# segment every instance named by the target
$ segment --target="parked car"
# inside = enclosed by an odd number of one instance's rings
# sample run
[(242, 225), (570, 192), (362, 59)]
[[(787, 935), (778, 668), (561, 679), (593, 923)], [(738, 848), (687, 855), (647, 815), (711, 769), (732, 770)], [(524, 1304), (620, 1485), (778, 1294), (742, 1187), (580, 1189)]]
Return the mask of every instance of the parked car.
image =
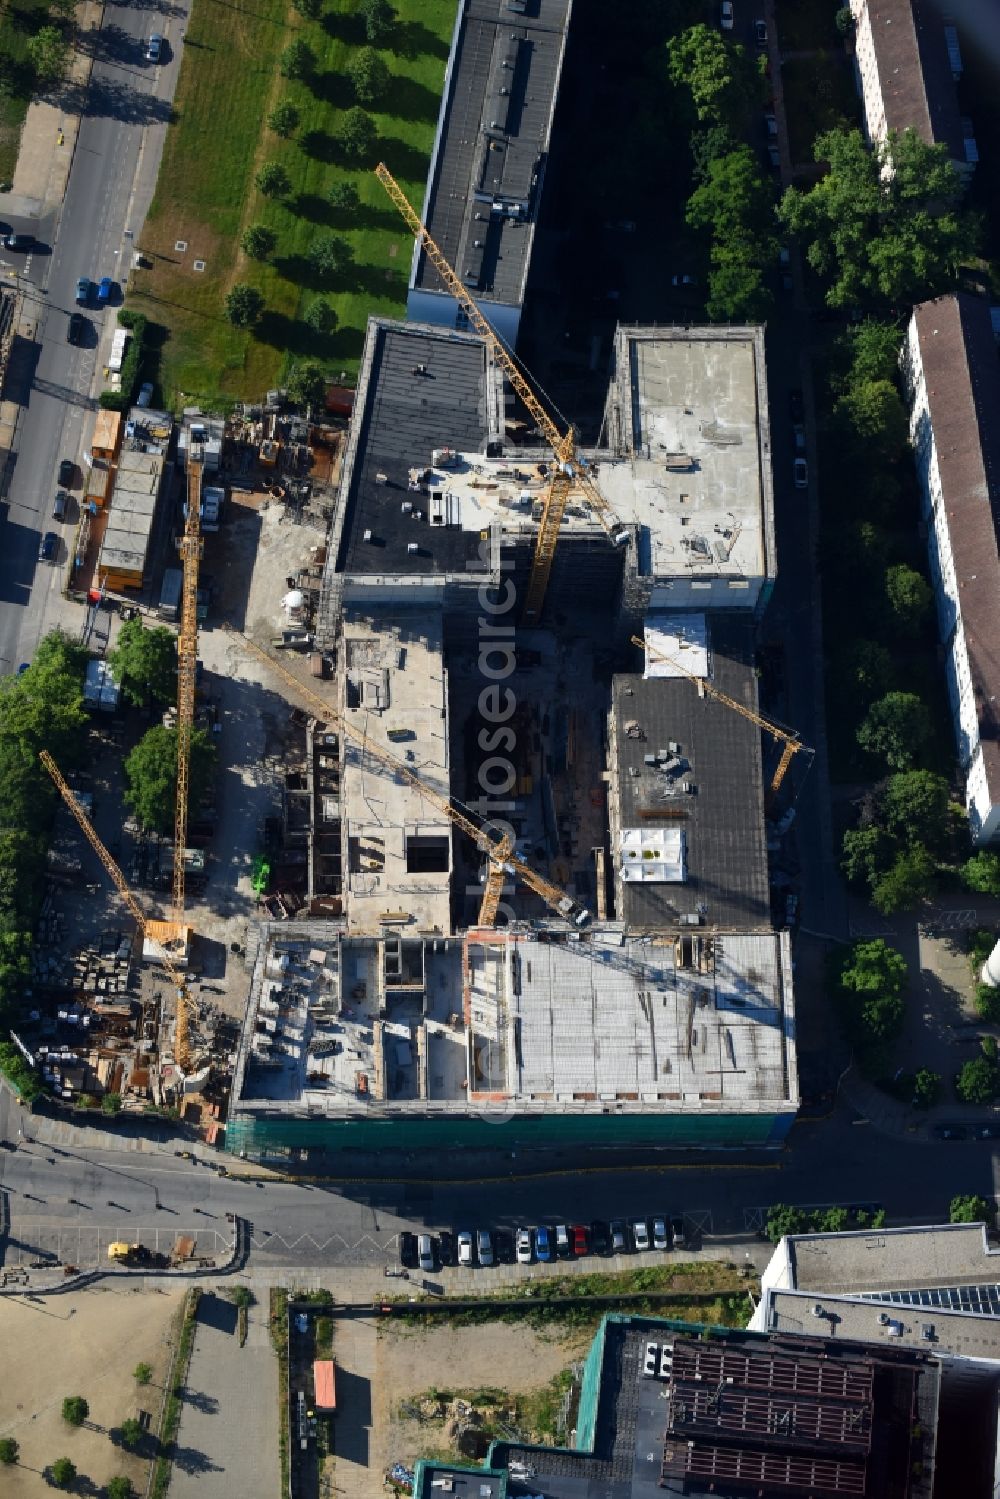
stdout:
[(67, 334), (67, 341), (72, 344), (79, 344), (82, 340), (83, 335), (86, 324), (86, 321), (80, 313), (72, 313), (69, 318)]
[(531, 1264), (533, 1256), (532, 1237), (529, 1229), (521, 1227), (516, 1231), (516, 1259), (518, 1264)]
[(148, 408), (151, 403), (154, 389), (153, 382), (144, 382), (140, 388), (136, 403), (139, 408)]
[(764, 118), (767, 134), (772, 137), (776, 137), (778, 133), (777, 123), (775, 114), (769, 110), (764, 113)]
[(720, 23), (721, 29), (731, 31), (734, 26), (734, 13), (732, 0), (722, 0), (721, 6)]
[(73, 460), (67, 459), (63, 459), (60, 463), (58, 471), (58, 483), (60, 487), (67, 487), (73, 484), (76, 473), (76, 466)]
[(399, 1257), (401, 1265), (408, 1269), (416, 1268), (418, 1252), (417, 1247), (417, 1237), (412, 1232), (404, 1231), (399, 1234)]
[(75, 299), (78, 305), (86, 305), (89, 300), (91, 288), (91, 283), (88, 277), (83, 276), (78, 279), (76, 287)]
[(53, 505), (53, 518), (60, 522), (65, 520), (68, 512), (69, 498), (68, 494), (64, 490), (60, 490), (56, 493)]
[(974, 1133), (976, 1138), (984, 1140), (996, 1139), (1000, 1139), (1000, 1123), (985, 1123), (974, 1126)]
[(630, 1247), (625, 1222), (621, 1220), (612, 1220), (610, 1224), (610, 1242), (611, 1252), (616, 1254), (628, 1251)]
[(645, 1220), (639, 1219), (632, 1222), (631, 1226), (634, 1243), (636, 1251), (643, 1252), (649, 1250), (651, 1246), (648, 1226)]
[(34, 235), (12, 231), (4, 237), (4, 246), (12, 251), (25, 252), (34, 245)]
[(55, 532), (50, 531), (44, 534), (41, 540), (39, 550), (39, 560), (48, 562), (54, 560), (56, 554), (58, 542), (58, 538)]
[(590, 1242), (592, 1252), (596, 1255), (607, 1255), (610, 1250), (610, 1236), (608, 1224), (601, 1220), (594, 1220), (590, 1226)]
[(481, 1266), (492, 1267), (495, 1262), (494, 1247), (491, 1232), (487, 1229), (476, 1229), (476, 1247), (478, 1259)]
[(554, 1240), (555, 1254), (561, 1258), (568, 1258), (571, 1253), (570, 1239), (567, 1225), (557, 1224), (555, 1228)]
[(933, 1135), (942, 1140), (965, 1140), (968, 1136), (968, 1132), (965, 1127), (958, 1125), (939, 1125), (934, 1127)]
[(673, 1248), (678, 1249), (683, 1248), (686, 1243), (686, 1235), (684, 1221), (682, 1215), (672, 1215), (669, 1221), (671, 1232)]
[(111, 297), (113, 288), (113, 280), (106, 276), (100, 279), (97, 290), (97, 304), (102, 307), (107, 305)]
[(461, 1229), (456, 1236), (458, 1266), (472, 1266), (474, 1262), (473, 1251), (473, 1240), (471, 1231)]
[(805, 432), (804, 425), (800, 423), (795, 423), (792, 428), (793, 434), (793, 445), (796, 452), (804, 452), (806, 445)]
[(795, 457), (793, 465), (793, 472), (794, 484), (797, 489), (803, 490), (808, 487), (808, 467), (806, 459), (802, 457)]
[(417, 1253), (419, 1270), (432, 1273), (437, 1269), (434, 1244), (432, 1237), (426, 1234), (420, 1234), (417, 1240)]
[(582, 1257), (587, 1255), (589, 1250), (588, 1236), (586, 1227), (578, 1224), (570, 1227), (570, 1236), (572, 1252), (575, 1257)]
[(762, 19), (757, 19), (754, 23), (754, 34), (756, 46), (762, 50), (766, 49), (768, 44), (768, 36), (766, 22)]
[(307, 1314), (303, 1313), (299, 1313), (295, 1315), (294, 1322), (295, 1327), (298, 1332), (303, 1335), (307, 1334), (309, 1329), (309, 1322)]
[(493, 1232), (493, 1241), (496, 1261), (500, 1264), (515, 1264), (515, 1250), (513, 1234), (505, 1229), (499, 1229)]
[(544, 1225), (536, 1228), (534, 1236), (535, 1240), (535, 1251), (538, 1261), (544, 1263), (552, 1262), (553, 1256), (553, 1248), (551, 1231)]
[(802, 422), (804, 418), (804, 409), (803, 396), (801, 390), (797, 389), (792, 389), (789, 393), (789, 410), (790, 416), (793, 422)]
[(671, 1235), (668, 1221), (662, 1217), (652, 1219), (651, 1228), (652, 1248), (663, 1251), (671, 1249)]
[(697, 286), (697, 279), (691, 275), (679, 273), (672, 276), (672, 285), (676, 287), (683, 286)]
[(455, 1262), (455, 1242), (454, 1235), (449, 1231), (445, 1230), (438, 1235), (438, 1252), (441, 1265), (445, 1267), (453, 1266)]
[(149, 38), (146, 50), (146, 57), (149, 62), (156, 63), (160, 60), (163, 43), (163, 37), (158, 33), (152, 33)]

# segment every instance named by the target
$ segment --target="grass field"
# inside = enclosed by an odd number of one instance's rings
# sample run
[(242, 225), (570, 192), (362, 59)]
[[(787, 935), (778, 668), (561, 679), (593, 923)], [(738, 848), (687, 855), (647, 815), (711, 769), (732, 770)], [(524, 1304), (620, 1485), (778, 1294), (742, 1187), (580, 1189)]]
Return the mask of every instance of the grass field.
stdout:
[(0, 11), (0, 69), (7, 85), (0, 94), (0, 183), (9, 184), (12, 180), (18, 152), (21, 130), (34, 87), (34, 72), (28, 60), (27, 43), (38, 30), (49, 22), (48, 0), (18, 0), (18, 5), (5, 5)]
[[(395, 33), (381, 54), (393, 76), (388, 96), (371, 110), (380, 138), (371, 161), (351, 170), (340, 161), (333, 134), (343, 113), (355, 102), (344, 67), (365, 38), (352, 0), (334, 0), (317, 22), (307, 22), (283, 0), (255, 0), (251, 7), (226, 0), (198, 0), (190, 22), (176, 100), (176, 120), (168, 132), (155, 198), (141, 239), (154, 268), (135, 273), (129, 302), (170, 331), (161, 356), (160, 381), (167, 403), (196, 400), (211, 406), (262, 396), (296, 357), (317, 356), (334, 375), (355, 370), (369, 313), (399, 314), (403, 308), (411, 254), (411, 237), (370, 170), (383, 158), (416, 206), (420, 207), (455, 14), (455, 0), (397, 0)], [(340, 325), (329, 335), (315, 335), (299, 319), (317, 290), (305, 255), (314, 236), (332, 230), (350, 241), (355, 263), (324, 290), (336, 308)], [(264, 294), (267, 309), (253, 333), (232, 329), (222, 313), (225, 293), (234, 281), (248, 281)], [(310, 85), (284, 80), (276, 66), (282, 50), (300, 35), (318, 56), (317, 72)], [(276, 231), (279, 243), (269, 264), (248, 260), (238, 248), (242, 229), (259, 221)], [(282, 203), (260, 196), (252, 181), (261, 164), (280, 161), (291, 178), (291, 192)], [(284, 140), (267, 129), (266, 117), (278, 102), (288, 99), (301, 113), (294, 139)], [(360, 208), (338, 214), (327, 202), (328, 187), (337, 179), (352, 179), (360, 190)], [(203, 273), (192, 269), (196, 258), (207, 262)]]

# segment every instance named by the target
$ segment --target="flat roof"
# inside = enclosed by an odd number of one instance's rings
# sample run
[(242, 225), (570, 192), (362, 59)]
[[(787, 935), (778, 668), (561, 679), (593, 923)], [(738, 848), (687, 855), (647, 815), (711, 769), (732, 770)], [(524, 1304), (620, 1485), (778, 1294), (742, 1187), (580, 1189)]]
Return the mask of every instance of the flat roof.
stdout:
[[(451, 931), (450, 894), (452, 863), (452, 823), (438, 805), (347, 736), (343, 736), (341, 772), (342, 844), (347, 853), (344, 906), (349, 932), (379, 931), (386, 911), (400, 912), (418, 930)], [(380, 610), (378, 624), (350, 610), (343, 618), (338, 664), (341, 715), (376, 748), (411, 766), (424, 782), (446, 800), (449, 796), (449, 737), (447, 675), (443, 660), (441, 610), (412, 607)]]
[(816, 1235), (788, 1235), (784, 1242), (789, 1250), (793, 1289), (815, 1292), (846, 1293), (878, 1292), (901, 1287), (926, 1287), (1000, 1279), (1000, 1254), (990, 1249), (983, 1224), (950, 1224), (926, 1227), (868, 1230)]
[[(523, 301), (539, 200), (566, 43), (572, 0), (529, 0), (518, 12), (505, 0), (464, 0), (455, 34), (428, 181), (422, 218), (445, 256), (472, 291), (488, 300), (517, 306)], [(448, 295), (424, 253), (416, 251), (410, 285)]]
[(599, 1112), (604, 1108), (745, 1108), (797, 1102), (791, 963), (787, 934), (698, 936), (647, 940), (627, 938), (620, 929), (597, 927), (584, 937), (544, 938), (516, 933), (470, 934), (466, 940), (467, 1016), (476, 1063), (476, 1092), (558, 1110)]
[(647, 565), (654, 577), (685, 575), (697, 578), (761, 579), (776, 574), (770, 442), (763, 329), (757, 326), (652, 328), (618, 326), (614, 346), (614, 371), (609, 387), (606, 411), (609, 455), (599, 454), (598, 485), (624, 523), (644, 526), (649, 539)]
[(774, 1290), (766, 1293), (766, 1331), (771, 1332), (868, 1342), (887, 1347), (907, 1347), (927, 1352), (982, 1359), (1000, 1360), (1000, 1319), (966, 1314), (945, 1308), (888, 1304), (844, 1296), (825, 1296), (820, 1302), (813, 1292)]
[(98, 566), (103, 571), (128, 572), (141, 575), (144, 569), (154, 522), (164, 462), (162, 453), (126, 448), (120, 454)]
[(499, 384), (480, 338), (427, 326), (371, 318), (369, 322), (350, 435), (342, 463), (338, 514), (327, 570), (363, 576), (395, 575), (433, 580), (481, 566), (479, 534), (432, 524), (418, 496), (410, 488), (410, 469), (428, 466), (434, 448), (483, 449), (501, 431), (502, 407), (498, 401)]
[[(618, 675), (613, 679), (609, 753), (609, 808), (619, 916), (634, 928), (674, 927), (695, 916), (702, 927), (762, 931), (771, 926), (762, 771), (761, 731), (751, 720), (705, 693), (685, 677), (643, 679), (641, 675)], [(753, 667), (752, 624), (745, 618), (715, 614), (710, 621), (711, 682), (736, 701), (757, 711), (757, 681)], [(684, 876), (680, 882), (622, 880), (619, 870), (628, 858), (625, 834), (639, 831), (647, 841), (682, 839)]]

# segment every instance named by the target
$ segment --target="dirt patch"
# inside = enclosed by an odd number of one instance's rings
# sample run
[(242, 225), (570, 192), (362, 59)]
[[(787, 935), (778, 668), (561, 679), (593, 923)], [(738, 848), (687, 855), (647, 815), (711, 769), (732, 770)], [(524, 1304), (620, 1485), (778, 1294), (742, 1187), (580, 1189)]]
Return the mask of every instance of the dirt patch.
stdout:
[[(376, 1372), (373, 1395), (372, 1474), (379, 1475), (395, 1461), (411, 1466), (416, 1458), (441, 1452), (449, 1447), (444, 1422), (432, 1419), (424, 1422), (399, 1415), (401, 1402), (411, 1403), (427, 1390), (470, 1391), (485, 1388), (503, 1390), (510, 1398), (540, 1391), (571, 1365), (584, 1357), (591, 1341), (590, 1332), (575, 1332), (566, 1337), (538, 1333), (519, 1325), (495, 1323), (486, 1328), (442, 1326), (420, 1331), (381, 1326), (376, 1346)], [(345, 1483), (343, 1467), (338, 1467), (338, 1483)]]
[[(5, 1299), (0, 1303), (0, 1345), (4, 1350), (5, 1377), (0, 1383), (0, 1435), (13, 1437), (19, 1444), (19, 1465), (3, 1469), (3, 1499), (37, 1499), (52, 1494), (43, 1472), (57, 1457), (68, 1456), (95, 1492), (117, 1473), (129, 1477), (138, 1493), (144, 1490), (148, 1465), (143, 1457), (128, 1454), (109, 1437), (125, 1418), (148, 1410), (155, 1431), (169, 1362), (173, 1330), (183, 1297), (183, 1291), (95, 1290), (32, 1301)], [(80, 1428), (72, 1428), (62, 1420), (61, 1407), (65, 1395), (82, 1394), (90, 1406), (89, 1420)], [(132, 1372), (141, 1361), (153, 1369), (150, 1384), (139, 1387)]]

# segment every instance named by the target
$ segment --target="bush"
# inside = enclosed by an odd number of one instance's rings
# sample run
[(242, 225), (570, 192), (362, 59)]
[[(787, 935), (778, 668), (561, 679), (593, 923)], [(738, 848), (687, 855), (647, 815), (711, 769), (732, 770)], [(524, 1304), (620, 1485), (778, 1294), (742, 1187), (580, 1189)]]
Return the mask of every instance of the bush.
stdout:
[(11, 1465), (16, 1463), (18, 1459), (19, 1446), (16, 1440), (8, 1437), (0, 1439), (0, 1464), (7, 1465)]
[(12, 1085), (20, 1098), (29, 1103), (41, 1094), (42, 1086), (39, 1079), (13, 1044), (2, 1042), (0, 1046), (0, 1070)]
[(996, 1208), (982, 1197), (974, 1194), (956, 1195), (951, 1201), (949, 1211), (949, 1223), (970, 1223), (983, 1222), (991, 1226), (995, 1218)]
[(49, 1470), (52, 1483), (56, 1488), (67, 1489), (75, 1482), (77, 1475), (76, 1465), (68, 1457), (62, 1457), (56, 1459), (50, 1466)]
[(143, 1428), (138, 1420), (130, 1417), (123, 1420), (119, 1429), (119, 1437), (122, 1446), (128, 1450), (133, 1450), (140, 1444), (143, 1434)]
[(143, 314), (122, 309), (118, 314), (119, 325), (128, 329), (131, 333), (122, 362), (119, 391), (106, 391), (101, 393), (100, 404), (103, 409), (126, 411), (132, 406), (136, 388), (138, 384), (144, 358), (147, 320)]
[(81, 1396), (64, 1397), (62, 1405), (62, 1417), (69, 1425), (80, 1427), (89, 1415), (89, 1405), (85, 1398)]
[(243, 252), (250, 257), (259, 260), (266, 260), (274, 250), (277, 242), (277, 236), (274, 230), (261, 224), (252, 224), (243, 233), (240, 241)]
[(151, 1382), (153, 1371), (151, 1366), (146, 1362), (140, 1362), (135, 1368), (133, 1372), (133, 1376), (139, 1386), (146, 1386)]
[(116, 1475), (109, 1480), (106, 1486), (106, 1499), (133, 1499), (134, 1490), (130, 1479), (123, 1475)]
[(250, 1288), (244, 1285), (238, 1285), (229, 1292), (231, 1302), (239, 1309), (247, 1309), (254, 1304), (254, 1296)]
[(992, 1101), (996, 1096), (1000, 1079), (995, 1059), (984, 1055), (973, 1059), (965, 1063), (958, 1073), (955, 1085), (956, 1093), (960, 1100), (972, 1104), (983, 1105)]
[(919, 1070), (916, 1074), (913, 1081), (913, 1103), (915, 1107), (929, 1108), (936, 1104), (940, 1096), (942, 1085), (941, 1075), (925, 1068)]
[(122, 1099), (120, 1093), (116, 1092), (109, 1092), (104, 1094), (101, 1100), (101, 1108), (103, 1113), (107, 1115), (115, 1115), (122, 1110)]
[(264, 308), (264, 299), (259, 290), (245, 283), (236, 283), (227, 294), (224, 303), (225, 312), (228, 319), (234, 326), (242, 328), (252, 327), (258, 320)]
[(976, 986), (974, 1003), (977, 1014), (985, 1021), (989, 1023), (1000, 1023), (1000, 988), (980, 982)]

